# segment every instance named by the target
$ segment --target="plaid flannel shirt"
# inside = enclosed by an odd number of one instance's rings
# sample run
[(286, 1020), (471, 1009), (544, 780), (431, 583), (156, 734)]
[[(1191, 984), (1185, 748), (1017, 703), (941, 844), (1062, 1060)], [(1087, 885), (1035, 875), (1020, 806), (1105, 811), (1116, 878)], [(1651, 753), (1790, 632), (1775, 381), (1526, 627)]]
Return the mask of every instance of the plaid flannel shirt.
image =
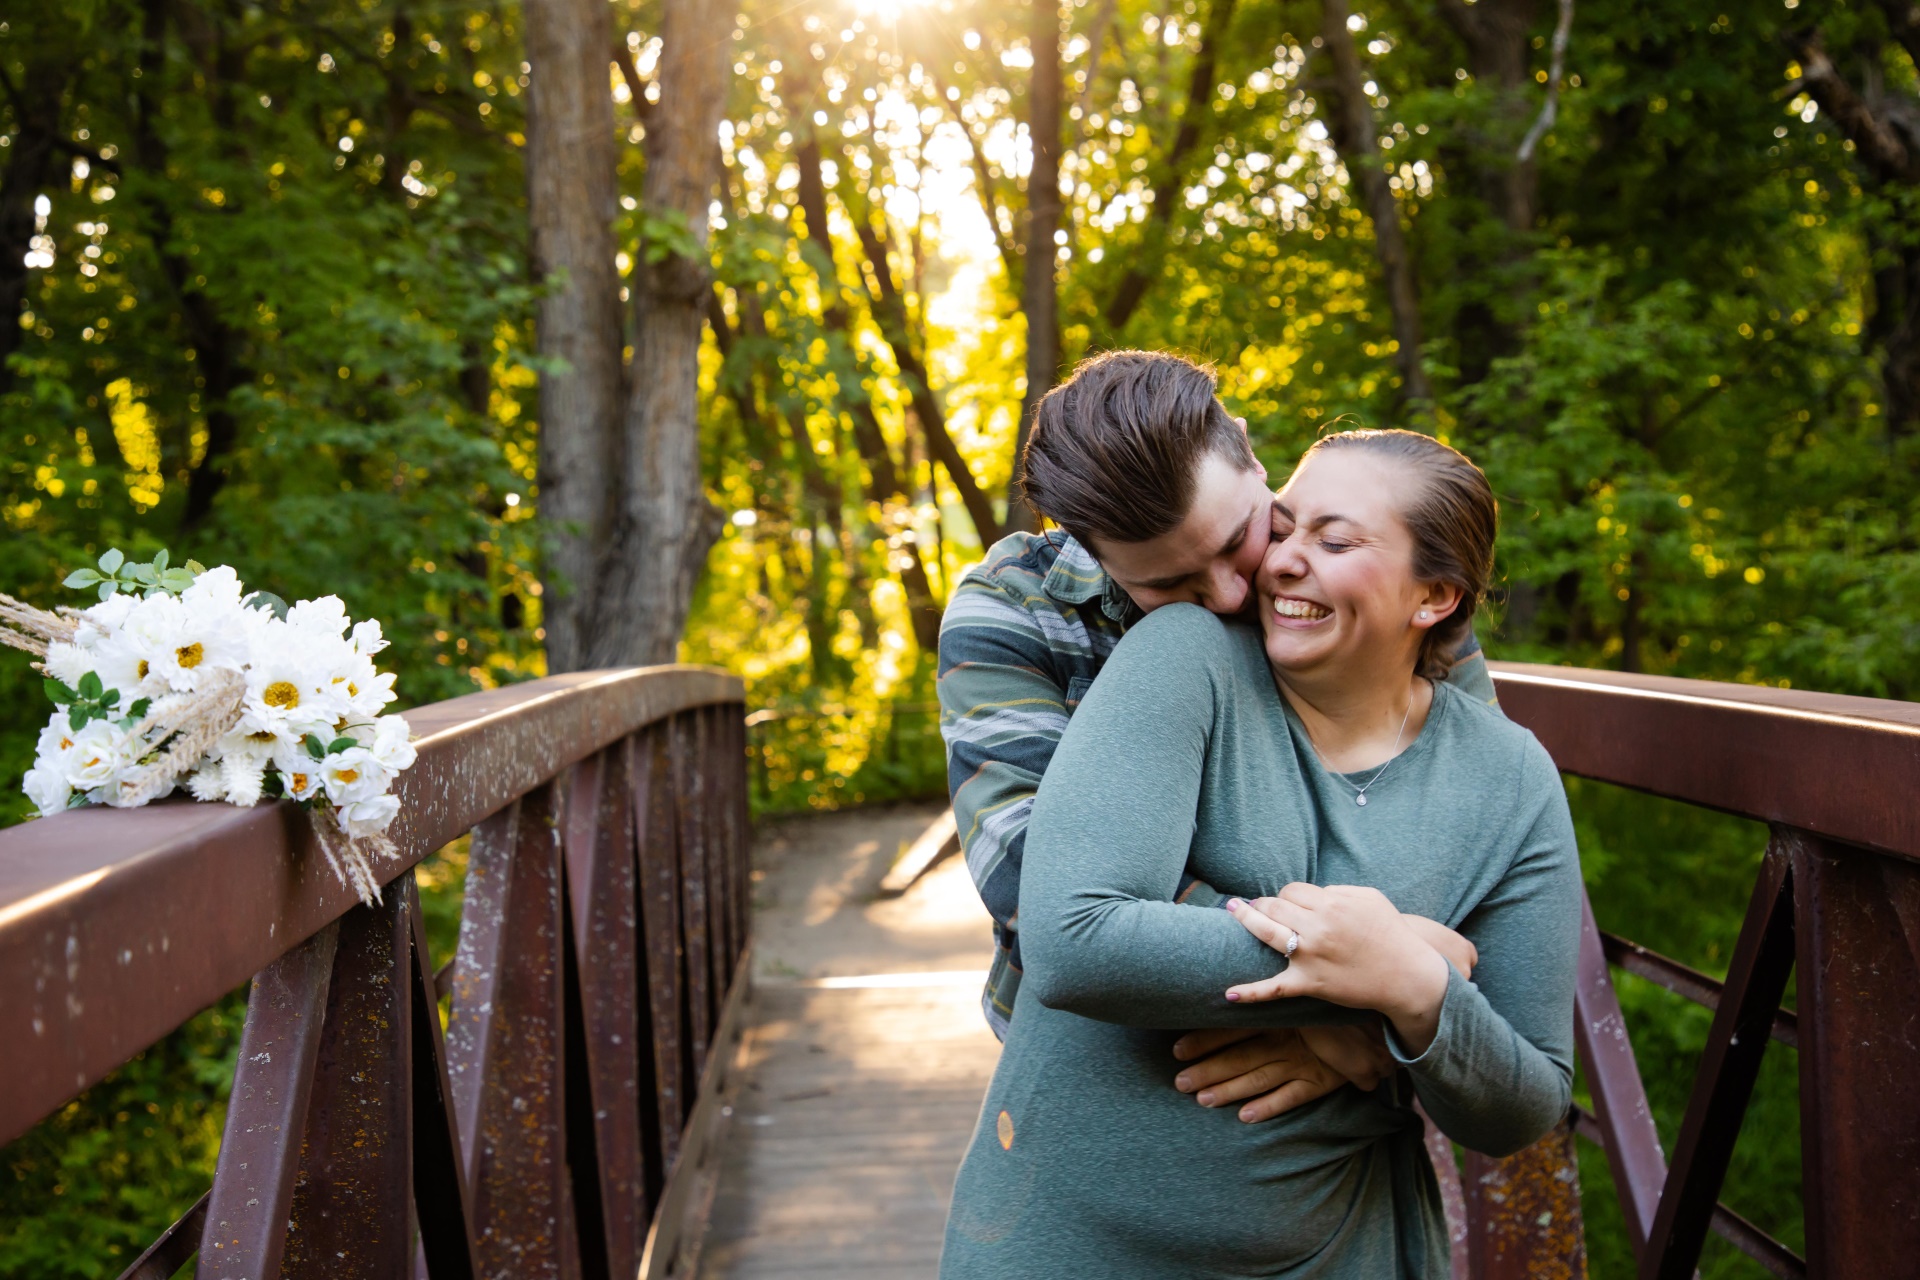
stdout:
[[(1015, 533), (996, 543), (956, 586), (944, 615), (939, 644), (938, 689), (953, 804), (964, 860), (994, 923), (996, 953), (982, 997), (983, 1013), (1003, 1040), (1021, 977), (1017, 914), (1024, 841), (1034, 796), (1069, 719), (1125, 631), (1143, 613), (1078, 542), (1056, 531), (1050, 535)], [(1481, 649), (1470, 632), (1447, 679), (1491, 704), (1496, 700)], [(1217, 906), (1224, 897), (1189, 874), (1182, 876), (1179, 901)]]

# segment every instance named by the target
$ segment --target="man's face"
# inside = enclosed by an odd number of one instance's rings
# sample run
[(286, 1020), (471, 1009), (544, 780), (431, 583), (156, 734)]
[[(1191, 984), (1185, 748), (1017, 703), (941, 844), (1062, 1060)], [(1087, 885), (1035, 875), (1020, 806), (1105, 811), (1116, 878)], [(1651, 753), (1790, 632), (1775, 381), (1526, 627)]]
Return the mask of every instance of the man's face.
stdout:
[(1179, 602), (1196, 603), (1222, 616), (1242, 612), (1252, 597), (1251, 580), (1260, 567), (1270, 539), (1272, 495), (1267, 488), (1264, 467), (1244, 471), (1212, 452), (1200, 464), (1192, 505), (1181, 525), (1155, 539), (1136, 543), (1104, 542), (1088, 548), (1112, 578), (1144, 612)]

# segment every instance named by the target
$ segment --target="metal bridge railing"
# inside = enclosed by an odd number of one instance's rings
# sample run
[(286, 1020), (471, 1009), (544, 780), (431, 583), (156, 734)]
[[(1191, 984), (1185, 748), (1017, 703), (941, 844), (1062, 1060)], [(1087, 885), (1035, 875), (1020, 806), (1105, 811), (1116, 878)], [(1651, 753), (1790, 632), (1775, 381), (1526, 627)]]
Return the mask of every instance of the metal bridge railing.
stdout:
[[(1772, 833), (1723, 983), (1600, 928), (1585, 907), (1575, 1033), (1594, 1108), (1573, 1117), (1578, 1133), (1605, 1148), (1641, 1277), (1680, 1280), (1693, 1276), (1706, 1234), (1716, 1230), (1777, 1276), (1847, 1277), (1910, 1274), (1920, 1253), (1920, 705), (1787, 690), (1517, 664), (1493, 664), (1503, 709), (1540, 738), (1562, 771), (1766, 822)], [(1578, 1246), (1571, 1144), (1562, 1136), (1504, 1162), (1469, 1155), (1459, 1189), (1466, 1219), (1456, 1231), (1456, 1274), (1484, 1278), (1563, 1274)], [(1806, 1258), (1800, 1258), (1718, 1201), (1764, 1052), (1774, 1043), (1798, 1052)], [(1671, 1159), (1661, 1148), (1612, 982), (1610, 963), (1715, 1011)], [(1797, 1012), (1778, 1007), (1795, 972)]]
[[(79, 810), (0, 833), (0, 1142), (8, 1141), (253, 975), (218, 1169), (209, 1192), (125, 1274), (166, 1278), (197, 1251), (199, 1277), (572, 1275), (633, 1276), (672, 1250), (648, 1226), (676, 1220), (684, 1137), (705, 1131), (697, 1110), (716, 1079), (743, 991), (749, 890), (743, 685), (710, 668), (666, 667), (557, 676), (411, 711), (420, 758), (396, 786), (403, 804), (382, 904), (365, 908), (333, 878), (294, 806), (157, 805), (137, 810)], [(472, 836), (457, 956), (436, 969), (425, 943), (412, 867), (467, 832)]]

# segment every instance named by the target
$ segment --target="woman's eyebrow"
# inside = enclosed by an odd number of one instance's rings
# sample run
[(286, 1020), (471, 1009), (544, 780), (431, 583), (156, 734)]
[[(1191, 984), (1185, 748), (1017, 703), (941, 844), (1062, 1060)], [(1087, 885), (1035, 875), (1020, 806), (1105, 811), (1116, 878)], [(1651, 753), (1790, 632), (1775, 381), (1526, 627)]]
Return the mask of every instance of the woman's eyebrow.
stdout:
[[(1360, 524), (1352, 518), (1337, 513), (1318, 516), (1307, 525), (1309, 530), (1318, 530), (1336, 522), (1356, 525)], [(1291, 509), (1276, 498), (1272, 509), (1291, 521), (1297, 521), (1297, 517)]]

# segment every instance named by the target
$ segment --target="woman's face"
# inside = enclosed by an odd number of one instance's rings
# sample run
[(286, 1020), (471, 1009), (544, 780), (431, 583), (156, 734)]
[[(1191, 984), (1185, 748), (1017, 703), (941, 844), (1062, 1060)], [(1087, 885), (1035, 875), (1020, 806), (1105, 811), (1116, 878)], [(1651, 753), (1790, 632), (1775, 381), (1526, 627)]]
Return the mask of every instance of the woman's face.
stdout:
[(1309, 454), (1274, 500), (1271, 540), (1255, 583), (1267, 656), (1279, 671), (1304, 674), (1353, 666), (1374, 668), (1385, 658), (1411, 669), (1426, 628), (1445, 618), (1458, 599), (1452, 588), (1417, 582), (1412, 574), (1412, 537), (1399, 514), (1415, 495), (1416, 479), (1399, 463), (1356, 448)]

